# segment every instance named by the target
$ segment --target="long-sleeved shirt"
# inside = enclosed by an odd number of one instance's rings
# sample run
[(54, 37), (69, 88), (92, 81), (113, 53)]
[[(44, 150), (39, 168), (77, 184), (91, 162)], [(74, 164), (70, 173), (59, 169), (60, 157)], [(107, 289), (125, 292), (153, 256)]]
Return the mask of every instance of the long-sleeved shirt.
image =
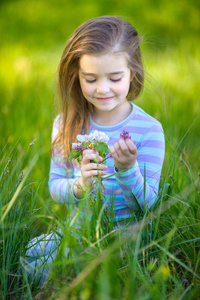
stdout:
[[(165, 147), (164, 134), (161, 124), (155, 119), (149, 115), (136, 105), (131, 102), (132, 110), (130, 114), (126, 119), (119, 123), (111, 126), (101, 126), (96, 123), (90, 118), (88, 134), (96, 130), (105, 132), (109, 138), (109, 146), (113, 145), (119, 140), (120, 134), (124, 130), (129, 132), (131, 139), (136, 145), (138, 152), (137, 160), (134, 166), (124, 172), (118, 174), (103, 181), (104, 188), (104, 195), (110, 199), (114, 199), (113, 209), (115, 221), (125, 220), (130, 218), (133, 209), (137, 209), (135, 198), (142, 209), (144, 205), (151, 208), (156, 201), (158, 192), (160, 178), (164, 157)], [(49, 190), (53, 199), (60, 203), (68, 203), (72, 198), (76, 204), (81, 200), (76, 198), (73, 193), (73, 187), (76, 180), (81, 177), (80, 166), (76, 163), (71, 163), (68, 168), (65, 162), (58, 154), (51, 157), (51, 163), (49, 181)], [(113, 158), (106, 159), (107, 171), (106, 176), (110, 175), (116, 172)], [(52, 136), (52, 142), (59, 130), (61, 116), (59, 115), (54, 122)]]

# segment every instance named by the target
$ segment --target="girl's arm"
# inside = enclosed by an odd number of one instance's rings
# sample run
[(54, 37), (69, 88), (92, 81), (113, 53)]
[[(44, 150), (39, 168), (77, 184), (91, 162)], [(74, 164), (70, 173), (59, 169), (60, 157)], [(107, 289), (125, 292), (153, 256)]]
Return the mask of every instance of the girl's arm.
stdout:
[[(77, 171), (75, 175), (74, 169), (72, 164), (68, 168), (65, 161), (62, 157), (59, 150), (56, 149), (54, 154), (51, 158), (50, 170), (49, 177), (48, 188), (49, 186), (49, 191), (51, 195), (54, 200), (60, 203), (68, 203), (75, 200), (75, 198), (73, 192), (73, 188), (74, 184), (78, 177), (77, 176)], [(61, 121), (61, 117), (59, 114), (55, 120), (53, 125), (52, 136), (52, 143), (55, 139), (55, 138), (59, 131)]]
[[(115, 177), (122, 190), (125, 198), (128, 205), (133, 205), (135, 208), (134, 201), (134, 197), (136, 198), (140, 206), (142, 207), (146, 204), (150, 209), (155, 202), (157, 198), (158, 191), (161, 172), (164, 156), (164, 151), (165, 147), (164, 136), (163, 131), (161, 126), (155, 125), (148, 129), (143, 138), (138, 148), (134, 150), (135, 145), (131, 140), (127, 140), (122, 142), (121, 140), (112, 147), (111, 148), (111, 153), (114, 159), (116, 168), (120, 170), (127, 169), (127, 171), (120, 173)], [(127, 148), (125, 148), (124, 143), (125, 144)]]
[(54, 200), (60, 203), (71, 203), (75, 201), (73, 200), (77, 200), (73, 193), (73, 188), (74, 184), (77, 179), (74, 175), (73, 169), (71, 168), (67, 168), (64, 163), (64, 162), (59, 161), (59, 157), (54, 156), (51, 160), (51, 164), (50, 169), (48, 187), (49, 187), (49, 191), (51, 195)]
[(57, 157), (55, 156), (51, 159), (51, 163), (49, 181), (49, 190), (51, 195), (54, 200), (60, 203), (70, 203), (75, 200), (77, 201), (83, 198), (83, 190), (91, 190), (94, 183), (93, 176), (100, 174), (101, 175), (105, 174), (104, 172), (107, 168), (107, 166), (102, 164), (102, 165), (95, 163), (91, 163), (90, 160), (95, 159), (99, 161), (103, 159), (96, 153), (93, 154), (94, 150), (86, 150), (83, 156), (83, 159), (81, 164), (81, 168), (80, 172), (76, 171), (76, 176), (73, 167), (67, 168), (64, 161), (59, 161), (59, 154)]

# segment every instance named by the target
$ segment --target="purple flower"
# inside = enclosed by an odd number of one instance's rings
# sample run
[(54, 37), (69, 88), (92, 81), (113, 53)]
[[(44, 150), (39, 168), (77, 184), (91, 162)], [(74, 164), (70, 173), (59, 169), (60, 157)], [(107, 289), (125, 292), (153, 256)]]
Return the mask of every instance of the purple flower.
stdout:
[(75, 147), (75, 150), (81, 151), (82, 152), (87, 149), (86, 146), (78, 145)]
[(120, 133), (120, 138), (125, 139), (123, 140), (130, 139), (131, 139), (131, 136), (130, 136), (128, 131), (123, 130), (121, 134)]

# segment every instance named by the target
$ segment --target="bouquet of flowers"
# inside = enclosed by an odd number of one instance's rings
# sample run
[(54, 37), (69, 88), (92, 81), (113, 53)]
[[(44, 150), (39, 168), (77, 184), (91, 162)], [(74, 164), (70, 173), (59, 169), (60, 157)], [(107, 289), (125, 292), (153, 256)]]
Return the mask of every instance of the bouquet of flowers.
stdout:
[(96, 130), (94, 132), (89, 134), (90, 135), (77, 135), (77, 139), (80, 143), (72, 143), (72, 151), (70, 155), (69, 160), (70, 161), (73, 159), (78, 159), (76, 160), (80, 163), (82, 159), (83, 153), (84, 150), (89, 149), (93, 149), (98, 151), (100, 156), (105, 160), (108, 153), (109, 153), (109, 149), (108, 144), (109, 138), (104, 132), (100, 132)]

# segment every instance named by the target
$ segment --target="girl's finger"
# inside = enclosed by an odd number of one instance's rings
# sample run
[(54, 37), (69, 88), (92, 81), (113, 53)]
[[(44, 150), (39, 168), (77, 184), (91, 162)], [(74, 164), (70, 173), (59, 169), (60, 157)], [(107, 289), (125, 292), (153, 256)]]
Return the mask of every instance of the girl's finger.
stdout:
[(129, 150), (131, 153), (131, 154), (135, 154), (137, 152), (137, 148), (133, 141), (132, 141), (129, 139), (127, 139), (126, 142), (127, 145)]
[(116, 151), (116, 148), (113, 146), (111, 146), (110, 149), (111, 154), (113, 158), (113, 159), (117, 159), (119, 157)]
[(99, 176), (105, 175), (105, 171), (94, 170), (90, 170), (88, 173), (89, 176), (87, 177), (91, 177), (101, 175)]
[(119, 158), (122, 154), (121, 146), (120, 145), (118, 141), (117, 143), (115, 143), (114, 147), (116, 152), (118, 156)]
[(90, 163), (86, 165), (84, 169), (85, 171), (94, 170), (107, 170), (108, 167), (106, 165), (93, 163)]
[(120, 139), (119, 141), (120, 151), (124, 153), (125, 154), (127, 154), (129, 151), (128, 145), (127, 145), (125, 140), (124, 139)]
[(84, 153), (83, 158), (83, 163), (88, 163), (92, 160), (96, 160), (100, 162), (101, 161), (104, 159), (100, 156), (99, 155), (99, 154), (90, 153), (86, 152), (88, 153)]
[(98, 152), (96, 150), (92, 149), (87, 149), (83, 151), (83, 155), (88, 154), (97, 154)]
[(114, 145), (115, 150), (117, 154), (118, 159), (119, 159), (123, 156), (127, 156), (129, 154), (129, 150), (126, 144), (124, 146), (124, 141), (121, 141), (117, 143)]

